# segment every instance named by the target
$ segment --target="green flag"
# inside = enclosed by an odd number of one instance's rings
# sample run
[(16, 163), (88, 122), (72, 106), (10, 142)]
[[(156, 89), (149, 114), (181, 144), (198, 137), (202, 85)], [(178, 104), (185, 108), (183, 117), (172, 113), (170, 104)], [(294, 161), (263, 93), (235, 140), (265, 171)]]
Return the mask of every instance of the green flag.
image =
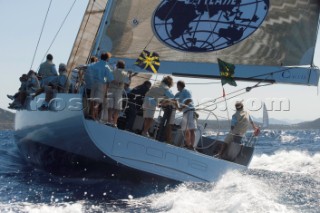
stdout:
[(218, 58), (218, 63), (220, 71), (221, 81), (222, 85), (226, 84), (227, 83), (233, 86), (237, 86), (237, 85), (234, 79), (234, 74), (235, 66), (233, 64), (225, 62)]

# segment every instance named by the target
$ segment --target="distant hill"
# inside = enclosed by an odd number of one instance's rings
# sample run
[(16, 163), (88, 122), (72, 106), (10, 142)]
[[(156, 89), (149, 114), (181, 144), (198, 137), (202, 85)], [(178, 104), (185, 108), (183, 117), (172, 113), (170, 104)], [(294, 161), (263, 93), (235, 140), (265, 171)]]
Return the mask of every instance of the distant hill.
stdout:
[(297, 126), (300, 129), (320, 129), (320, 118), (317, 119), (313, 121), (304, 122), (293, 125), (293, 126)]
[(13, 129), (14, 127), (14, 118), (15, 114), (11, 112), (4, 110), (0, 108), (0, 129)]
[[(320, 129), (320, 118), (313, 121), (302, 122), (295, 124), (290, 124), (285, 122), (281, 122), (278, 120), (279, 122), (274, 122), (270, 121), (270, 125), (269, 125), (268, 129), (310, 129)], [(207, 121), (203, 121), (201, 120), (198, 122), (202, 124), (207, 123), (208, 128), (209, 127), (220, 127), (220, 129), (229, 130), (230, 128), (230, 121), (224, 120), (219, 120), (219, 122), (218, 122), (215, 120)], [(256, 122), (256, 125), (260, 125), (261, 127), (261, 123), (260, 122)], [(274, 121), (277, 121), (275, 118)]]
[[(304, 121), (300, 119), (288, 119), (282, 120), (273, 118), (269, 118), (269, 123), (272, 125), (287, 125), (296, 124), (302, 122)], [(254, 121), (262, 123), (262, 118), (257, 118), (252, 116), (252, 117)]]

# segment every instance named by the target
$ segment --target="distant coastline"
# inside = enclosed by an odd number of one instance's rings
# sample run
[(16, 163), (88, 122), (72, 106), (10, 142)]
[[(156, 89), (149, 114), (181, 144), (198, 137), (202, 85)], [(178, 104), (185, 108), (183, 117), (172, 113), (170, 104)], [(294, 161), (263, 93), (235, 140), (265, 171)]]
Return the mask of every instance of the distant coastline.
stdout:
[[(320, 129), (320, 118), (312, 121), (301, 122), (296, 124), (273, 124), (271, 123), (267, 129), (272, 129), (290, 130), (309, 129)], [(215, 127), (215, 128), (219, 127), (219, 129), (224, 130), (229, 130), (230, 128), (230, 121), (224, 120), (215, 121), (217, 120), (206, 121), (208, 128), (209, 127)], [(200, 119), (199, 123), (203, 124), (206, 122), (202, 120), (201, 121)], [(258, 125), (262, 126), (259, 122), (255, 124)]]
[[(268, 128), (269, 129), (276, 129), (287, 130), (294, 129), (292, 130), (299, 129), (320, 129), (320, 118), (317, 119), (312, 121), (301, 122), (296, 124), (270, 124)], [(14, 118), (15, 114), (9, 111), (0, 108), (0, 130), (4, 130), (7, 129), (11, 130), (14, 129)], [(218, 122), (215, 120), (211, 120), (206, 122), (209, 128), (212, 127), (218, 128), (222, 130), (228, 130), (230, 127), (230, 122), (226, 120), (221, 120)], [(202, 120), (198, 121), (202, 124), (206, 123)]]
[(0, 130), (4, 130), (8, 129), (10, 130), (14, 129), (14, 120), (15, 114), (9, 111), (5, 110), (4, 110), (0, 108)]

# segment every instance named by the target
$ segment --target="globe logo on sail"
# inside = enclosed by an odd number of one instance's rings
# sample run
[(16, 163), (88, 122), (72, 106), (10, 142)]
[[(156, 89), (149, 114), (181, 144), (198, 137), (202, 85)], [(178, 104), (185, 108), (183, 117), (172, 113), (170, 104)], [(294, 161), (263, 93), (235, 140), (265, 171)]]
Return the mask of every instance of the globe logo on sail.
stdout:
[(170, 47), (181, 51), (192, 52), (207, 52), (220, 50), (229, 47), (238, 43), (245, 39), (255, 32), (263, 22), (268, 13), (269, 5), (269, 0), (184, 0), (166, 0), (161, 2), (154, 13), (153, 20), (153, 26), (156, 37)]

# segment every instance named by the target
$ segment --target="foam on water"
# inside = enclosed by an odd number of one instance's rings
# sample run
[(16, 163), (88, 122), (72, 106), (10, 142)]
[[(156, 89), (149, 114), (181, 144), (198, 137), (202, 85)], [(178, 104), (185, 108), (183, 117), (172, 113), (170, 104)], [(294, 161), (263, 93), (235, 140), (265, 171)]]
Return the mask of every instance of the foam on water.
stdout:
[(201, 184), (197, 183), (185, 183), (159, 190), (142, 184), (124, 183), (120, 181), (92, 180), (83, 181), (83, 179), (75, 180), (58, 177), (27, 167), (25, 162), (21, 161), (12, 138), (12, 132), (0, 132), (0, 158), (2, 162), (0, 166), (0, 192), (1, 196), (0, 207), (1, 212), (117, 212), (319, 212), (320, 200), (320, 131), (282, 131), (268, 132), (258, 140), (254, 156), (247, 172), (228, 172), (216, 183)]
[(1, 211), (2, 212), (18, 212), (39, 213), (80, 213), (84, 212), (83, 210), (83, 206), (80, 202), (78, 203), (62, 203), (58, 205), (39, 204), (21, 203), (15, 203), (11, 205), (0, 205)]
[(148, 203), (150, 207), (145, 210), (156, 212), (160, 211), (173, 212), (237, 212), (295, 212), (279, 201), (278, 191), (273, 189), (267, 184), (260, 180), (256, 177), (242, 174), (238, 172), (229, 172), (222, 177), (216, 184), (182, 184), (175, 189), (161, 194), (155, 194), (144, 198), (132, 200), (127, 200), (131, 205), (136, 207), (140, 205), (144, 206)]
[(299, 138), (295, 136), (289, 135), (280, 135), (280, 137), (279, 137), (281, 142), (285, 143), (286, 142), (294, 142), (298, 140), (299, 140)]
[(298, 173), (309, 174), (314, 176), (320, 178), (320, 153), (312, 154), (306, 151), (299, 151), (295, 150), (289, 151), (282, 150), (280, 151), (276, 151), (275, 154), (271, 155), (262, 154), (261, 156), (254, 156), (250, 165), (250, 169), (260, 169), (272, 171), (292, 173)]

